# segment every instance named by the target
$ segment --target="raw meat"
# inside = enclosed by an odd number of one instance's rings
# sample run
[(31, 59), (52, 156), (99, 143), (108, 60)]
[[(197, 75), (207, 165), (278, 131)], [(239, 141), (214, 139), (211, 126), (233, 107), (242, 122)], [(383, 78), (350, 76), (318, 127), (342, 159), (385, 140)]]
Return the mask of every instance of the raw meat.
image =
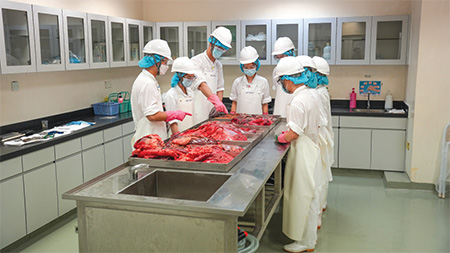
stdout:
[(214, 121), (210, 121), (198, 127), (200, 128), (187, 130), (180, 134), (182, 136), (189, 136), (206, 137), (211, 138), (215, 140), (225, 140), (246, 141), (247, 137), (243, 134), (241, 129), (238, 128), (224, 122)]

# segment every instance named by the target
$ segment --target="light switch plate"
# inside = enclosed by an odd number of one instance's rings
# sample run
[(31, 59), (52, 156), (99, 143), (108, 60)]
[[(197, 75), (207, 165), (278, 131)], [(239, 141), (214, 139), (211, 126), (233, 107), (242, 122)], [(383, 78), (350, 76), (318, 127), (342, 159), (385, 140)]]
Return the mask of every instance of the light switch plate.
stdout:
[(19, 89), (19, 85), (18, 81), (12, 81), (11, 84), (11, 90), (14, 91), (18, 91)]

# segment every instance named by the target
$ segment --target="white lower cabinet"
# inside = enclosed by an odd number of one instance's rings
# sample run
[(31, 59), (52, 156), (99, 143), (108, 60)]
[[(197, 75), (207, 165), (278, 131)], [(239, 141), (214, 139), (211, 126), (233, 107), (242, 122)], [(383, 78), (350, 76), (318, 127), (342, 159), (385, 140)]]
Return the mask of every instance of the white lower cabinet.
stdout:
[(82, 165), (82, 161), (81, 152), (63, 159), (56, 162), (57, 180), (59, 215), (60, 216), (75, 208), (76, 206), (76, 202), (72, 200), (68, 200), (62, 199), (62, 194), (69, 190), (74, 188), (79, 185), (83, 183)]
[(83, 165), (83, 176), (84, 182), (86, 182), (99, 175), (104, 173), (105, 171), (105, 158), (104, 154), (103, 145), (100, 145), (93, 148), (86, 150), (85, 149), (82, 153)]
[(123, 157), (122, 138), (117, 139), (104, 144), (105, 160), (106, 171), (108, 171), (122, 164), (123, 162)]
[(123, 161), (124, 163), (128, 161), (128, 159), (131, 155), (132, 151), (131, 140), (134, 134), (134, 133), (122, 137), (123, 153)]
[(26, 208), (27, 226), (27, 232), (30, 233), (58, 217), (57, 191), (55, 169), (55, 164), (53, 163), (32, 171), (24, 175)]
[(405, 150), (406, 132), (403, 130), (372, 130), (371, 169), (376, 170), (399, 171), (404, 171), (405, 167), (404, 161), (405, 159)]
[(337, 168), (339, 165), (338, 161), (339, 161), (338, 153), (339, 147), (339, 130), (336, 126), (336, 128), (333, 128), (334, 138), (334, 145), (333, 149), (334, 155), (334, 161), (331, 167)]
[(0, 183), (0, 249), (5, 247), (17, 240), (26, 235), (25, 205), (22, 176), (20, 175)]
[(345, 129), (341, 128), (339, 131), (339, 167), (342, 168), (365, 169), (370, 169), (371, 139), (371, 129)]

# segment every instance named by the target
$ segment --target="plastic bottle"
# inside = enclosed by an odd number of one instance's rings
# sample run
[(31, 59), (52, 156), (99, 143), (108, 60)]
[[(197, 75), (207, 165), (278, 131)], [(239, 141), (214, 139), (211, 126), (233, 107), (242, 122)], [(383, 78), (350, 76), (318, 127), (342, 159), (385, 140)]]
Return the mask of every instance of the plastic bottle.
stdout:
[(356, 108), (356, 97), (355, 88), (352, 88), (352, 91), (350, 95), (350, 109)]
[(118, 99), (118, 103), (123, 103), (123, 99), (121, 95), (119, 93)]
[(385, 108), (386, 110), (390, 110), (393, 109), (393, 98), (391, 93), (389, 92), (391, 91), (388, 91), (386, 96), (385, 99)]
[(100, 57), (101, 57), (100, 55), (101, 53), (99, 48), (97, 47), (99, 46), (95, 46), (94, 49), (94, 62), (100, 62)]
[(329, 43), (326, 43), (326, 45), (323, 49), (323, 58), (328, 60), (330, 59), (331, 47)]

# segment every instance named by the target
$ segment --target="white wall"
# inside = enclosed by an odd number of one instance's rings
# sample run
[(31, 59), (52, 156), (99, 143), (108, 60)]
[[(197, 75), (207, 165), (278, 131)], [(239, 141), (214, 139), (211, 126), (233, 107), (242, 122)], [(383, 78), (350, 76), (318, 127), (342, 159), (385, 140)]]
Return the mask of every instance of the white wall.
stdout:
[[(90, 107), (92, 103), (101, 102), (109, 93), (121, 91), (130, 91), (134, 80), (140, 71), (139, 67), (125, 67), (112, 69), (66, 71), (42, 73), (14, 74), (0, 75), (0, 125), (5, 125), (47, 116)], [(138, 19), (143, 19), (142, 0), (97, 0), (93, 1), (85, 0), (74, 1), (70, 0), (16, 0), (20, 2), (50, 7), (72, 10), (105, 15)], [(19, 81), (19, 91), (11, 92), (11, 81)], [(104, 83), (107, 79), (111, 81), (112, 88), (106, 89)]]

